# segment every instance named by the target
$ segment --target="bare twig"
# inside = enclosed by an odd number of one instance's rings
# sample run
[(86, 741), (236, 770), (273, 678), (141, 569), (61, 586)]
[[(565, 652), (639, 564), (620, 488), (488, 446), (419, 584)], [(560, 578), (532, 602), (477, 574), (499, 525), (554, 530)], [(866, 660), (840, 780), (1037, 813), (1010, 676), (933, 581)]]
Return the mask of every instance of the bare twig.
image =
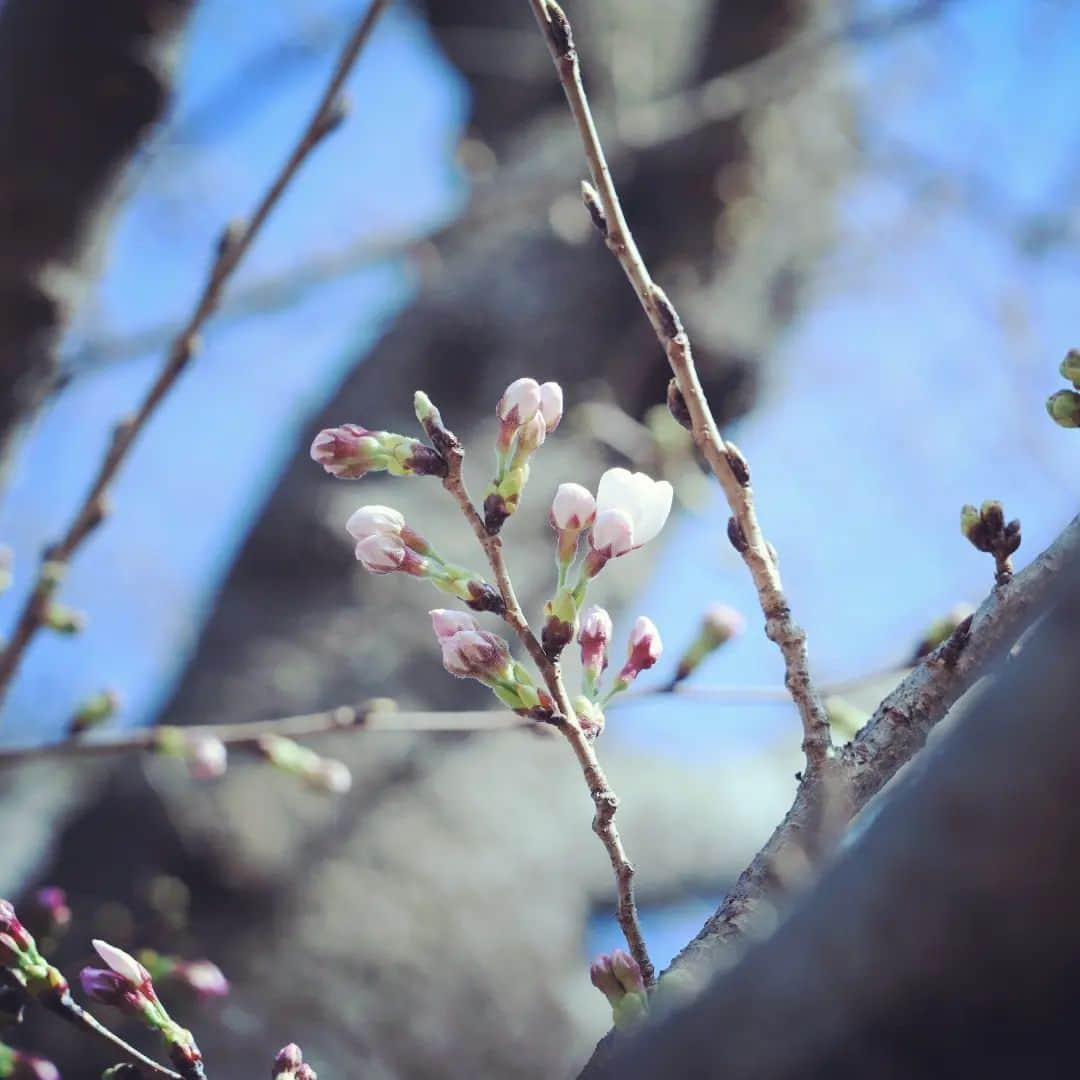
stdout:
[(373, 0), (345, 45), (317, 106), (286, 161), (265, 192), (248, 221), (234, 223), (225, 230), (206, 281), (190, 317), (173, 342), (165, 363), (134, 415), (121, 421), (115, 428), (111, 443), (87, 494), (65, 534), (45, 551), (41, 572), (22, 609), (9, 642), (0, 655), (0, 704), (27, 648), (46, 621), (53, 594), (68, 563), (87, 536), (101, 523), (107, 512), (107, 492), (136, 439), (195, 353), (199, 331), (217, 308), (226, 283), (307, 157), (338, 124), (344, 115), (340, 95), (344, 82), (389, 0)]
[(614, 820), (618, 801), (597, 758), (593, 743), (586, 735), (577, 718), (562, 680), (558, 663), (549, 659), (529, 625), (517, 599), (503, 553), (501, 537), (489, 533), (467, 490), (462, 474), (463, 449), (457, 439), (437, 419), (424, 425), (435, 446), (447, 459), (448, 473), (442, 483), (458, 505), (484, 551), (495, 577), (504, 608), (502, 615), (531, 657), (558, 709), (555, 725), (570, 744), (578, 760), (595, 808), (593, 829), (603, 844), (611, 862), (617, 888), (616, 917), (631, 953), (639, 965), (646, 985), (651, 987), (656, 977), (639, 922), (633, 886), (634, 868), (627, 855)]
[[(312, 737), (344, 731), (383, 732), (497, 732), (523, 728), (546, 729), (532, 721), (501, 711), (491, 710), (464, 712), (400, 712), (384, 709), (376, 705), (343, 706), (320, 712), (260, 721), (185, 726), (181, 731), (190, 738), (216, 738), (232, 749), (256, 748), (260, 739), (269, 735), (295, 739)], [(145, 728), (129, 731), (103, 732), (46, 744), (0, 748), (0, 768), (45, 759), (84, 758), (157, 751), (160, 729)]]
[(783, 590), (774, 552), (770, 550), (757, 519), (748, 467), (740, 452), (722, 438), (699, 380), (688, 336), (672, 303), (651, 277), (624, 216), (586, 96), (569, 20), (554, 0), (529, 0), (550, 52), (584, 146), (585, 154), (594, 187), (585, 185), (584, 196), (598, 229), (629, 279), (666, 354), (690, 420), (694, 439), (721, 485), (733, 514), (729, 536), (750, 570), (766, 620), (766, 633), (782, 651), (786, 672), (785, 681), (799, 711), (804, 733), (803, 746), (809, 771), (822, 771), (831, 760), (832, 744), (827, 715), (809, 674), (805, 632), (794, 621)]

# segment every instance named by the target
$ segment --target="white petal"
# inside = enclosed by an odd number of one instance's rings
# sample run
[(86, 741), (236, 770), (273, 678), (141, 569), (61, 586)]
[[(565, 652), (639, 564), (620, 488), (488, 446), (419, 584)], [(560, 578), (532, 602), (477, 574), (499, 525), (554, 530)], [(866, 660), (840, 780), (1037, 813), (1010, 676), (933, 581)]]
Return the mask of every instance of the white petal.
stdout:
[(357, 541), (362, 540), (372, 535), (389, 534), (398, 534), (405, 525), (405, 520), (402, 514), (394, 508), (381, 505), (367, 505), (359, 508), (350, 516), (346, 523), (346, 529)]
[(108, 966), (112, 970), (135, 985), (140, 985), (147, 976), (146, 970), (128, 953), (100, 939), (94, 939), (92, 943), (99, 956)]
[(606, 471), (601, 477), (598, 488), (597, 499), (597, 507), (600, 512), (610, 509), (624, 510), (636, 524), (638, 504), (640, 500), (639, 487), (630, 471), (623, 468), (614, 468)]
[(649, 542), (657, 536), (668, 519), (673, 501), (673, 489), (671, 484), (666, 481), (658, 481), (654, 482), (650, 480), (650, 487), (645, 498), (640, 518), (635, 521), (635, 530), (634, 543), (639, 546)]

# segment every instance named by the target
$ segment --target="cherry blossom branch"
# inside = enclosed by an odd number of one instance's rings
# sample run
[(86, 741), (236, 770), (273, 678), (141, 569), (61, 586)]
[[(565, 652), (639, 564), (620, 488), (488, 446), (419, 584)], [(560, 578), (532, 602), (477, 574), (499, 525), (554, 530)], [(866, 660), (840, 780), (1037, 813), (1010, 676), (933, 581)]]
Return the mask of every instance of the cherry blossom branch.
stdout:
[(227, 283), (307, 157), (345, 118), (340, 92), (353, 66), (389, 0), (373, 0), (344, 47), (312, 115), (287, 158), (246, 222), (234, 222), (224, 231), (206, 281), (189, 318), (175, 338), (162, 368), (134, 414), (116, 425), (109, 446), (89, 490), (64, 535), (45, 551), (37, 580), (18, 617), (12, 636), (0, 655), (0, 705), (26, 651), (39, 630), (47, 623), (52, 600), (70, 560), (85, 540), (108, 515), (108, 491), (137, 438), (196, 352), (199, 331), (217, 308)]
[(665, 353), (675, 377), (677, 407), (684, 409), (695, 441), (721, 485), (733, 514), (729, 527), (729, 537), (751, 573), (765, 618), (766, 635), (779, 646), (785, 663), (785, 682), (799, 711), (803, 729), (803, 745), (808, 771), (817, 772), (827, 768), (833, 749), (827, 715), (809, 674), (805, 631), (794, 621), (783, 589), (775, 554), (766, 541), (757, 517), (747, 464), (740, 451), (721, 436), (696, 371), (690, 342), (672, 302), (652, 279), (623, 213), (587, 99), (569, 20), (554, 0), (528, 0), (543, 33), (584, 146), (592, 184), (583, 184), (583, 196), (594, 222), (631, 283)]
[(598, 760), (593, 742), (588, 738), (575, 713), (564, 685), (558, 663), (549, 658), (520, 607), (504, 557), (501, 538), (490, 531), (471, 500), (462, 475), (463, 450), (459, 441), (443, 424), (437, 410), (431, 409), (423, 424), (435, 447), (447, 462), (447, 473), (442, 482), (470, 525), (491, 566), (503, 604), (502, 617), (513, 630), (534, 662), (559, 711), (553, 722), (570, 744), (579, 763), (595, 808), (593, 828), (608, 854), (617, 886), (616, 917), (631, 953), (640, 968), (645, 985), (650, 987), (655, 980), (655, 970), (650, 958), (639, 921), (633, 886), (635, 870), (627, 855), (614, 820), (619, 802)]
[[(345, 731), (384, 732), (496, 732), (538, 727), (533, 721), (495, 710), (483, 710), (464, 712), (395, 712), (376, 703), (358, 706), (341, 706), (325, 711), (261, 721), (184, 726), (180, 731), (189, 739), (216, 739), (231, 749), (258, 748), (259, 741), (267, 736), (300, 739)], [(43, 759), (86, 758), (138, 752), (153, 753), (159, 749), (160, 728), (145, 728), (129, 731), (107, 732), (68, 739), (61, 742), (0, 748), (0, 768)]]

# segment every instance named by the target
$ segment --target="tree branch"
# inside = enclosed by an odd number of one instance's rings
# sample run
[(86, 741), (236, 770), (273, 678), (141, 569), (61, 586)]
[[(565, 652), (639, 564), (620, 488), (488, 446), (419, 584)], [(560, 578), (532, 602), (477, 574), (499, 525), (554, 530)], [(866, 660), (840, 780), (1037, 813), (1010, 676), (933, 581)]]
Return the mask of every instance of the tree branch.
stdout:
[(702, 388), (694, 362), (690, 342), (674, 306), (651, 277), (624, 216), (586, 96), (569, 20), (553, 0), (529, 0), (550, 52), (584, 147), (594, 188), (585, 186), (584, 195), (598, 229), (629, 279), (667, 357), (688, 415), (694, 440), (719, 481), (733, 513), (729, 536), (751, 573), (765, 618), (766, 635), (778, 645), (784, 658), (787, 686), (799, 711), (803, 727), (803, 746), (809, 772), (826, 770), (833, 750), (827, 714), (809, 675), (805, 632), (794, 622), (783, 589), (774, 552), (766, 542), (757, 518), (748, 466), (739, 451), (723, 439)]
[(344, 82), (389, 0), (373, 0), (345, 45), (317, 106), (285, 162), (272, 181), (247, 222), (235, 222), (225, 230), (209, 274), (189, 319), (174, 341), (162, 369), (134, 414), (116, 425), (111, 443), (87, 494), (65, 534), (46, 551), (38, 578), (20, 613), (12, 637), (0, 655), (0, 705), (25, 652), (38, 631), (46, 623), (53, 596), (68, 563), (82, 543), (106, 516), (108, 490), (137, 438), (195, 353), (198, 333), (219, 304), (225, 285), (307, 157), (338, 125), (344, 116), (340, 95)]

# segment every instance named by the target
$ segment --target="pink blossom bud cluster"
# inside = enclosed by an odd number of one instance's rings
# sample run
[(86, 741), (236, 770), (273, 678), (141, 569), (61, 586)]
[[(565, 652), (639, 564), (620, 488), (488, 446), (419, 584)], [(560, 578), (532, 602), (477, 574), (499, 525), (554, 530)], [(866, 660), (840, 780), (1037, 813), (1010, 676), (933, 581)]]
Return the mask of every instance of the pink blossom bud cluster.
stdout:
[(515, 512), (528, 479), (530, 458), (558, 426), (563, 416), (563, 390), (556, 382), (539, 383), (534, 379), (526, 377), (515, 380), (509, 385), (497, 404), (496, 413), (499, 419), (499, 433), (496, 446), (496, 474), (485, 496), (484, 505), (485, 524), (492, 535), (499, 531), (507, 518)]
[(609, 954), (602, 954), (590, 965), (590, 978), (593, 985), (605, 995), (612, 1009), (614, 1027), (622, 1031), (631, 1030), (640, 1026), (647, 1016), (648, 1002), (644, 981), (639, 965), (628, 953), (621, 949), (616, 949)]
[(334, 428), (324, 429), (317, 434), (310, 448), (310, 456), (330, 474), (342, 479), (358, 479), (372, 471), (387, 471), (396, 476), (432, 475), (441, 477), (447, 474), (446, 460), (436, 451), (416, 439), (383, 431), (373, 431), (356, 424), (347, 424)]
[(405, 573), (428, 581), (441, 591), (460, 599), (475, 610), (502, 611), (502, 601), (495, 589), (472, 571), (447, 563), (426, 539), (408, 526), (402, 514), (393, 508), (380, 505), (366, 505), (356, 510), (346, 522), (346, 529), (356, 542), (355, 554), (363, 567), (372, 574)]
[(292, 1043), (282, 1048), (276, 1055), (271, 1076), (276, 1080), (317, 1080), (317, 1075), (311, 1067), (303, 1061), (303, 1055), (299, 1045)]
[(483, 630), (475, 618), (466, 613), (436, 608), (430, 614), (434, 631), (441, 650), (444, 668), (458, 678), (473, 678), (488, 686), (504, 704), (521, 715), (551, 715), (554, 704), (547, 692), (537, 688), (527, 670), (511, 656), (508, 643), (497, 635)]
[(168, 1050), (170, 1059), (184, 1077), (202, 1076), (201, 1054), (191, 1033), (173, 1020), (158, 997), (150, 973), (145, 966), (125, 951), (102, 940), (94, 940), (92, 944), (99, 957), (107, 966), (103, 968), (84, 967), (79, 976), (84, 993), (95, 1002), (116, 1008), (125, 1014), (137, 1019), (146, 1027), (158, 1033)]
[(35, 988), (53, 987), (66, 990), (66, 984), (61, 975), (48, 965), (41, 955), (34, 937), (20, 921), (12, 904), (5, 899), (0, 899), (0, 968), (8, 970), (22, 985), (30, 985)]
[(641, 672), (655, 666), (662, 653), (662, 641), (655, 625), (647, 616), (640, 616), (636, 621), (629, 636), (627, 658), (606, 695), (600, 700), (600, 678), (608, 664), (608, 652), (613, 633), (612, 621), (606, 610), (594, 605), (586, 613), (578, 633), (587, 699), (602, 706), (616, 694), (627, 688)]
[(257, 744), (259, 751), (267, 761), (282, 771), (298, 777), (314, 790), (329, 794), (340, 795), (347, 793), (352, 785), (352, 774), (344, 762), (321, 756), (313, 750), (283, 736), (270, 734), (259, 737)]

